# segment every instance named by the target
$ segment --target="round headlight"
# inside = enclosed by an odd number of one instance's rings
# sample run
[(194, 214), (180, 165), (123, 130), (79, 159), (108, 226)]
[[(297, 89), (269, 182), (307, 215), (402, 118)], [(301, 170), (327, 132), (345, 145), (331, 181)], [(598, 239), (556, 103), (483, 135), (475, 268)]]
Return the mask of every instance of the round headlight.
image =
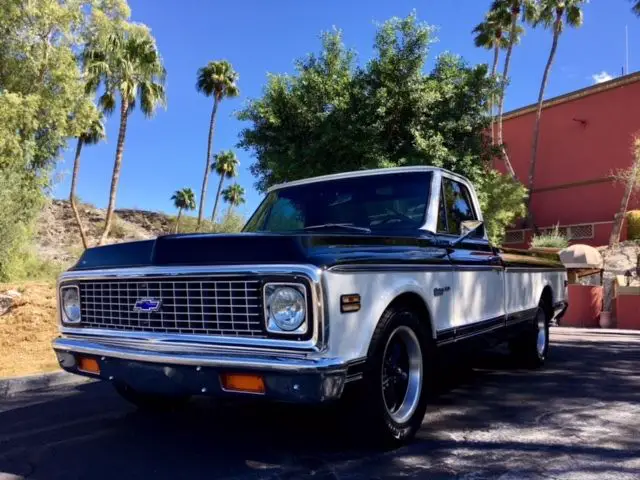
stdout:
[[(268, 295), (267, 299), (268, 321), (269, 319), (268, 331), (274, 331), (293, 332), (299, 330), (305, 321), (306, 315), (306, 308), (304, 295), (298, 289), (288, 286), (275, 286), (270, 288), (271, 292), (267, 291)], [(305, 332), (295, 332), (299, 334)]]
[(81, 318), (81, 312), (79, 290), (77, 287), (68, 287), (62, 289), (62, 305), (64, 313), (65, 321), (70, 322), (79, 322)]

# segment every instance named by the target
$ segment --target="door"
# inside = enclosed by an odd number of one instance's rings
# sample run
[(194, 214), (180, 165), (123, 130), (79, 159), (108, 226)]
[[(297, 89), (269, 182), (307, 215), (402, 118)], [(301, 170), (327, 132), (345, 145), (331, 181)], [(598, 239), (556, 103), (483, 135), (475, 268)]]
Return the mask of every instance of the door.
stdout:
[[(456, 338), (461, 338), (496, 329), (504, 325), (505, 314), (504, 295), (504, 270), (496, 250), (486, 240), (482, 226), (476, 233), (450, 250), (449, 255), (453, 270), (452, 312)], [(441, 237), (450, 240), (457, 238), (463, 233), (462, 222), (480, 219), (468, 187), (455, 179), (443, 175), (441, 185), (437, 232)]]

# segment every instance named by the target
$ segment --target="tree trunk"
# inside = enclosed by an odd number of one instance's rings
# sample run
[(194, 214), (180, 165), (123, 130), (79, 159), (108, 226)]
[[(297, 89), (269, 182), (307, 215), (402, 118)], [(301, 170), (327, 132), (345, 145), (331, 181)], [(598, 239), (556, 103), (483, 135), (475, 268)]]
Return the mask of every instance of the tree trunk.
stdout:
[(119, 131), (113, 172), (110, 190), (110, 196), (106, 216), (105, 224), (103, 232), (99, 241), (99, 245), (103, 245), (108, 237), (112, 222), (115, 208), (116, 198), (122, 161), (127, 125), (129, 104), (127, 100), (123, 98), (121, 102), (121, 114)]
[[(493, 101), (493, 95), (489, 97), (488, 108), (490, 116), (491, 124), (491, 142), (494, 146), (496, 142), (495, 131), (495, 124), (493, 112), (494, 108)], [(492, 80), (496, 78), (497, 67), (499, 59), (499, 43), (496, 43), (494, 50), (494, 54), (491, 72), (490, 76)]]
[(82, 242), (84, 249), (88, 249), (88, 242), (79, 213), (76, 203), (76, 187), (80, 164), (80, 159), (83, 142), (81, 138), (78, 138), (74, 161), (69, 200), (73, 212), (79, 229)]
[(179, 231), (179, 225), (183, 209), (181, 208), (179, 208), (178, 216), (177, 217), (175, 227), (175, 233), (178, 233)]
[(213, 213), (212, 212), (211, 222), (215, 224), (215, 219), (216, 215), (222, 188), (223, 184), (224, 176), (223, 174), (220, 178), (219, 184), (214, 204)]
[(630, 175), (627, 181), (619, 212), (614, 216), (614, 223), (609, 242), (609, 247), (612, 247), (619, 242), (622, 225), (634, 187), (636, 183), (639, 171), (639, 166), (640, 158), (634, 150), (634, 159)]
[(225, 220), (228, 220), (230, 217), (232, 212), (233, 204), (229, 204), (229, 205), (225, 218)]
[(535, 172), (539, 139), (539, 132), (541, 120), (543, 101), (549, 75), (555, 56), (561, 31), (560, 28), (561, 17), (558, 17), (554, 25), (554, 32), (552, 46), (543, 75), (540, 87), (535, 121), (533, 134), (532, 151), (528, 179), (528, 195), (526, 204), (528, 223), (530, 227), (534, 225), (535, 221), (531, 209), (531, 202), (535, 176)]
[(207, 190), (209, 175), (211, 167), (211, 156), (217, 109), (219, 101), (217, 97), (214, 96), (214, 102), (211, 115), (208, 140), (207, 155), (203, 180), (200, 198), (198, 216), (196, 231), (199, 231), (203, 220), (206, 194)]
[(509, 44), (506, 52), (502, 80), (502, 86), (499, 98), (498, 107), (498, 117), (497, 142), (500, 146), (505, 167), (507, 171), (512, 178), (516, 179), (515, 171), (514, 170), (509, 159), (503, 140), (503, 122), (504, 102), (506, 91), (506, 84), (508, 77), (510, 62), (517, 30), (518, 13), (512, 13)]

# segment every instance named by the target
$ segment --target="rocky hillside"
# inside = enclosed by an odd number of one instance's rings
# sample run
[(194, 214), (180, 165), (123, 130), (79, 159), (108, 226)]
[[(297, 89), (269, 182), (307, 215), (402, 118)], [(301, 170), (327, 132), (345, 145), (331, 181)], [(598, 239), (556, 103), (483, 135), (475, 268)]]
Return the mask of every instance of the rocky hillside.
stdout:
[[(68, 201), (52, 200), (43, 210), (37, 227), (36, 240), (36, 249), (39, 256), (46, 260), (64, 264), (72, 263), (82, 253), (82, 244), (72, 210)], [(175, 218), (166, 214), (149, 211), (124, 209), (116, 211), (116, 219), (111, 232), (111, 242), (129, 241), (152, 238), (171, 231), (174, 225)], [(105, 217), (105, 210), (81, 203), (79, 207), (80, 214), (89, 238), (90, 245), (95, 245), (101, 233)], [(184, 224), (185, 229), (193, 225), (193, 218), (186, 218)]]

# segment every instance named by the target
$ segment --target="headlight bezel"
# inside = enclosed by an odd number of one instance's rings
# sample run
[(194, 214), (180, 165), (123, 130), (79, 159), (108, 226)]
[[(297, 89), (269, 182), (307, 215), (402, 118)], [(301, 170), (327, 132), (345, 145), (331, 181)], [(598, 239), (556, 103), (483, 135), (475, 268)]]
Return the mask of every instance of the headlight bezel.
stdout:
[[(313, 334), (312, 312), (310, 298), (308, 294), (308, 287), (306, 283), (291, 281), (265, 281), (262, 288), (264, 320), (264, 329), (271, 338), (289, 338), (293, 337), (297, 340), (305, 339)], [(281, 328), (271, 314), (270, 309), (270, 300), (277, 290), (286, 288), (292, 288), (302, 295), (304, 310), (304, 318), (299, 327), (293, 330), (286, 330)], [(271, 293), (268, 289), (274, 289)]]
[[(61, 321), (63, 324), (76, 325), (80, 324), (82, 321), (82, 305), (79, 287), (78, 285), (71, 284), (69, 285), (61, 285), (59, 288), (59, 305)], [(65, 290), (75, 290), (77, 297), (78, 307), (79, 311), (79, 315), (76, 320), (72, 319), (67, 310), (65, 303)]]

